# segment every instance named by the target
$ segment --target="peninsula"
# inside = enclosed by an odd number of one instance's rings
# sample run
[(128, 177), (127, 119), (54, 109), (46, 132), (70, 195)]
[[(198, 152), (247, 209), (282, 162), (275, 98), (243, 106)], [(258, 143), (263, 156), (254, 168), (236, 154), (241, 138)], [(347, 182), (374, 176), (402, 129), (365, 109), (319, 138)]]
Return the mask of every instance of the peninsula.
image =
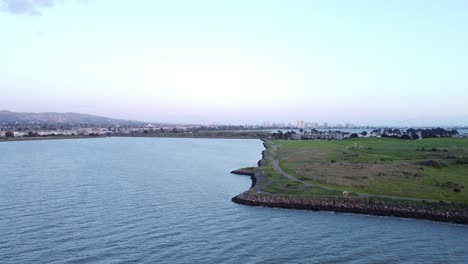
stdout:
[(231, 173), (251, 176), (253, 184), (251, 189), (233, 198), (234, 202), (247, 205), (314, 210), (318, 210), (413, 218), (468, 224), (468, 193), (465, 188), (468, 184), (468, 140), (461, 138), (434, 138), (418, 140), (405, 140), (390, 138), (358, 138), (333, 141), (276, 140), (264, 139), (265, 150), (257, 167), (239, 169)]

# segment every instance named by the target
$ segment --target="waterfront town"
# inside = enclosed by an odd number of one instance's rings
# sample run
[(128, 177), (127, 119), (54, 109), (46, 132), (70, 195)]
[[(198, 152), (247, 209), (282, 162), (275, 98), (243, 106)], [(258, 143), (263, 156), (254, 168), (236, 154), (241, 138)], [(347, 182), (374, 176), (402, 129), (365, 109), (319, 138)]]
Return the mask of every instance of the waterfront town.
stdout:
[(271, 132), (272, 138), (277, 139), (304, 140), (340, 140), (349, 138), (368, 137), (389, 137), (405, 139), (418, 139), (436, 137), (468, 137), (468, 133), (459, 133), (456, 128), (397, 128), (375, 127), (368, 126), (362, 127), (356, 127), (350, 124), (330, 126), (326, 123), (319, 125), (315, 123), (311, 125), (298, 120), (297, 125), (287, 124), (289, 125), (265, 123), (261, 125), (215, 125), (158, 125), (138, 123), (121, 125), (117, 124), (108, 125), (100, 124), (91, 125), (89, 124), (77, 124), (69, 123), (65, 124), (52, 122), (20, 123), (15, 122), (13, 123), (6, 122), (0, 123), (0, 138), (23, 138), (46, 137), (72, 137), (76, 136), (80, 137), (93, 136), (156, 136), (180, 134), (195, 134), (201, 132), (221, 132), (225, 131), (234, 132), (257, 131), (266, 131)]
[(242, 125), (222, 124), (173, 124), (151, 123), (139, 121), (118, 119), (79, 113), (58, 113), (54, 112), (44, 113), (28, 113), (14, 112), (3, 110), (0, 114), (0, 138), (4, 140), (14, 138), (67, 137), (112, 136), (194, 136), (239, 137), (237, 136), (248, 137), (248, 133), (255, 138), (270, 134), (273, 139), (304, 140), (337, 140), (362, 137), (389, 137), (405, 139), (416, 139), (436, 137), (468, 137), (466, 127), (422, 127), (418, 128), (400, 127), (359, 126), (349, 123), (332, 125), (328, 122), (319, 123), (300, 120), (293, 122), (264, 122), (260, 124), (246, 124)]
[(370, 137), (382, 137), (404, 139), (408, 140), (413, 139), (433, 138), (450, 137), (468, 137), (468, 134), (461, 134), (455, 129), (431, 128), (410, 128), (406, 129), (396, 128), (377, 128), (369, 131), (365, 130), (361, 132), (357, 129), (351, 131), (329, 130), (319, 130), (315, 129), (307, 130), (300, 129), (297, 131), (293, 130), (284, 132), (280, 130), (272, 133), (272, 138), (275, 139), (302, 140), (339, 140), (351, 138)]

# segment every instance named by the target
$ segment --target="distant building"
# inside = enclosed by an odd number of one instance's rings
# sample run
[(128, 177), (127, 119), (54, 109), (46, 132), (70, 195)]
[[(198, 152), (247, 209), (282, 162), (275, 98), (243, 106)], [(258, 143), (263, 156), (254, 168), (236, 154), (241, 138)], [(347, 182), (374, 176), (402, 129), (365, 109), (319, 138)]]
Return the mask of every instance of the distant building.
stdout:
[(416, 133), (419, 139), (423, 139), (422, 132), (423, 131), (419, 131)]
[(301, 121), (297, 121), (297, 127), (302, 129), (303, 127), (304, 129), (304, 121), (300, 120)]
[(294, 140), (301, 140), (302, 138), (302, 134), (293, 134), (292, 136), (291, 134), (291, 139)]
[(333, 132), (331, 133), (327, 132), (325, 133), (314, 133), (302, 135), (302, 138), (300, 139), (311, 140), (339, 140), (344, 138), (344, 136), (342, 133), (338, 132)]
[(370, 134), (371, 137), (381, 137), (382, 133), (381, 135), (381, 130), (379, 129), (375, 129), (371, 131)]
[(290, 138), (293, 140), (339, 140), (350, 136), (348, 134), (337, 131), (333, 132), (325, 132), (309, 133), (305, 130), (304, 133), (299, 133), (291, 135)]

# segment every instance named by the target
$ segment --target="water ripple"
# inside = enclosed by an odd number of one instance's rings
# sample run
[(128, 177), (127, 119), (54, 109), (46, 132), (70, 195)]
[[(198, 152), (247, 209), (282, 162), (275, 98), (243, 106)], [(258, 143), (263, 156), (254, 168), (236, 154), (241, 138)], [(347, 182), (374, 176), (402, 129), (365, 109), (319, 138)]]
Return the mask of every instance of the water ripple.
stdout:
[(243, 140), (161, 139), (110, 138), (110, 139), (46, 141), (42, 142), (14, 142), (0, 145), (2, 151), (10, 154), (0, 156), (0, 174), (2, 178), (0, 185), (0, 263), (7, 263), (409, 263), (468, 263), (468, 230), (466, 226), (417, 220), (324, 212), (314, 212), (242, 206), (231, 202), (230, 198), (251, 186), (249, 178), (228, 174), (232, 169), (254, 165), (259, 158), (262, 147), (260, 141)]

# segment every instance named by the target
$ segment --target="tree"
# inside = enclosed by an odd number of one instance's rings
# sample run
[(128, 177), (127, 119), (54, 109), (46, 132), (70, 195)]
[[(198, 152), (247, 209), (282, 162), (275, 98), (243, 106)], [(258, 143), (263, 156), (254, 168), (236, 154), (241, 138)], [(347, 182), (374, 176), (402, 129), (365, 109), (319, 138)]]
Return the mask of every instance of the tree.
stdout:
[(277, 133), (272, 133), (272, 139), (283, 139), (283, 132), (280, 130), (278, 130)]
[(412, 138), (407, 134), (403, 134), (400, 138), (400, 139), (407, 140), (411, 140)]
[(8, 132), (5, 132), (5, 137), (10, 138), (14, 137), (14, 133), (10, 131), (6, 131)]
[(38, 135), (38, 133), (36, 132), (29, 131), (27, 135), (29, 137), (37, 137)]

